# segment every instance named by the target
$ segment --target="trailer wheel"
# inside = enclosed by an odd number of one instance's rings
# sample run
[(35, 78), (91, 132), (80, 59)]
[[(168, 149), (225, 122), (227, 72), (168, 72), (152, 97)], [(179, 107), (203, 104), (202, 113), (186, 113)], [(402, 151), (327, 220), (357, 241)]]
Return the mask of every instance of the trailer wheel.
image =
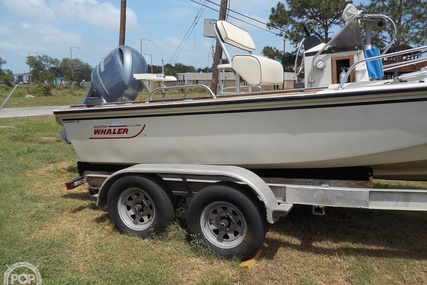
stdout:
[(237, 257), (244, 260), (254, 257), (261, 247), (265, 237), (265, 214), (262, 214), (261, 202), (257, 199), (251, 196), (248, 190), (242, 189), (239, 185), (229, 184), (215, 184), (207, 187), (203, 189), (192, 199), (188, 213), (188, 229), (191, 236), (203, 242), (212, 250), (221, 256), (228, 258)]
[(174, 209), (170, 198), (166, 191), (151, 179), (143, 176), (126, 176), (116, 181), (111, 187), (109, 192), (107, 201), (108, 209), (115, 227), (122, 233), (129, 233), (143, 238), (155, 233), (162, 232), (173, 219)]

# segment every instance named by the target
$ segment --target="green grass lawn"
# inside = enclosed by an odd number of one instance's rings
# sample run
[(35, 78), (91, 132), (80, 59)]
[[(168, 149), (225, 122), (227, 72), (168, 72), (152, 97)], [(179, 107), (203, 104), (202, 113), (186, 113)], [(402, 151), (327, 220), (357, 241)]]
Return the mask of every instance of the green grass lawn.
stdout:
[[(52, 96), (35, 95), (29, 85), (19, 85), (5, 105), (4, 108), (26, 107), (45, 106), (57, 106), (75, 104), (79, 103), (80, 100), (85, 97), (86, 92), (86, 88), (80, 88), (76, 87), (72, 88), (52, 88)], [(0, 85), (0, 105), (2, 104), (11, 92), (13, 88), (2, 85)]]
[[(325, 216), (312, 216), (310, 207), (295, 207), (290, 214), (273, 225), (267, 234), (260, 258), (252, 269), (242, 268), (237, 260), (225, 260), (209, 252), (199, 245), (188, 242), (185, 227), (185, 210), (180, 209), (174, 222), (170, 225), (165, 233), (145, 240), (118, 233), (113, 227), (106, 212), (96, 207), (88, 198), (85, 187), (80, 187), (72, 191), (66, 191), (62, 183), (77, 176), (75, 166), (77, 159), (71, 146), (60, 140), (59, 133), (61, 129), (52, 116), (0, 120), (0, 277), (7, 270), (7, 266), (19, 262), (28, 262), (37, 266), (45, 284), (223, 284), (427, 284), (427, 212), (402, 212), (328, 208)], [(427, 187), (426, 183), (418, 183), (416, 187)]]

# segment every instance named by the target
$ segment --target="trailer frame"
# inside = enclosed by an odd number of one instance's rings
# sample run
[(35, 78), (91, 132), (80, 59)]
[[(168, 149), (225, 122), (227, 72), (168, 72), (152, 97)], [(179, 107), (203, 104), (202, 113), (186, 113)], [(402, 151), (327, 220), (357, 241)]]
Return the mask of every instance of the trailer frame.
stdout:
[[(189, 230), (196, 233), (198, 238), (219, 254), (229, 258), (236, 255), (244, 260), (250, 258), (260, 249), (252, 247), (261, 247), (266, 231), (262, 223), (267, 222), (272, 224), (289, 213), (294, 205), (309, 205), (313, 207), (313, 214), (324, 215), (326, 207), (335, 207), (390, 210), (427, 211), (427, 189), (384, 189), (367, 187), (363, 185), (372, 185), (372, 180), (363, 182), (357, 181), (343, 181), (327, 179), (292, 179), (280, 177), (261, 177), (252, 171), (242, 167), (225, 165), (169, 164), (137, 164), (117, 170), (113, 167), (114, 171), (87, 170), (81, 171), (81, 176), (66, 183), (67, 189), (71, 189), (87, 183), (91, 196), (99, 207), (108, 206), (108, 211), (119, 212), (116, 208), (121, 206), (114, 199), (111, 203), (110, 194), (112, 188), (117, 188), (116, 184), (130, 177), (140, 177), (158, 186), (155, 190), (162, 189), (167, 193), (161, 197), (168, 200), (165, 205), (176, 204), (174, 197), (183, 197), (190, 212), (195, 204), (200, 204), (199, 193), (214, 192), (216, 188), (221, 190), (222, 196), (216, 196), (212, 193), (209, 201), (203, 201), (205, 206), (213, 211), (223, 208), (225, 213), (221, 216), (217, 214), (206, 213), (203, 207), (196, 211), (196, 219), (189, 217), (190, 224), (197, 226), (197, 230)], [(243, 236), (238, 242), (233, 239), (233, 243), (225, 241), (219, 241), (215, 239), (218, 232), (222, 233), (235, 232), (236, 237)], [(248, 203), (255, 215), (266, 221), (259, 223), (252, 221), (251, 213), (242, 208), (246, 208)], [(243, 242), (246, 235), (255, 235), (256, 244), (247, 245)], [(146, 207), (147, 203), (139, 201), (138, 209)], [(243, 228), (252, 222), (257, 229)], [(156, 198), (152, 199), (148, 193), (148, 202), (154, 204)], [(120, 232), (128, 232), (125, 227), (121, 226)], [(247, 204), (242, 204), (235, 197), (239, 197)], [(113, 217), (116, 226), (120, 219)], [(164, 210), (172, 206), (160, 206)], [(164, 229), (166, 225), (162, 225), (157, 229)], [(144, 237), (148, 234), (144, 232), (140, 237)], [(210, 221), (219, 216), (217, 221)], [(230, 196), (225, 190), (229, 188)], [(168, 220), (173, 217), (169, 213)], [(152, 197), (154, 192), (149, 189)], [(249, 247), (248, 251), (243, 247)]]

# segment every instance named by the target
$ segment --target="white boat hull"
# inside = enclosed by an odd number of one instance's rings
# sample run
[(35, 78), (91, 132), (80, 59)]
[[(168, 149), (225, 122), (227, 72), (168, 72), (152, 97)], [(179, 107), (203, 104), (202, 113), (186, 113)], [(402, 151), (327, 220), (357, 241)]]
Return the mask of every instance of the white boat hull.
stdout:
[(385, 86), (353, 89), (349, 87), (340, 91), (329, 89), (320, 92), (300, 91), (264, 94), (189, 101), (106, 105), (92, 108), (78, 107), (54, 111), (57, 118), (63, 125), (80, 160), (84, 162), (105, 164), (169, 163), (235, 165), (250, 168), (321, 168), (367, 166), (373, 169), (374, 177), (419, 180), (427, 180), (427, 86), (424, 82), (402, 86)]

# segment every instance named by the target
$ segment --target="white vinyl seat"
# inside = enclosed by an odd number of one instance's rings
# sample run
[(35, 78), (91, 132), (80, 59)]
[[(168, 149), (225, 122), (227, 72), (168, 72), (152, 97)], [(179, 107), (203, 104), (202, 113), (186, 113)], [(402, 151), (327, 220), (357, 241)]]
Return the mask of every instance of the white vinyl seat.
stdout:
[(269, 58), (260, 56), (252, 55), (237, 55), (233, 57), (232, 62), (233, 70), (237, 73), (250, 85), (256, 86), (261, 85), (276, 85), (283, 84), (283, 70), (282, 65), (278, 62)]
[[(242, 29), (225, 21), (220, 20), (216, 22), (215, 31), (217, 37), (226, 56), (228, 63), (218, 65), (218, 69), (231, 71), (236, 74), (236, 92), (240, 93), (240, 78), (247, 82), (249, 90), (250, 92), (252, 86), (271, 85), (282, 85), (284, 80), (283, 66), (279, 62), (265, 57), (250, 54), (256, 48), (252, 38), (249, 33)], [(230, 56), (225, 46), (225, 44), (247, 51), (249, 54), (235, 55), (232, 59)]]

